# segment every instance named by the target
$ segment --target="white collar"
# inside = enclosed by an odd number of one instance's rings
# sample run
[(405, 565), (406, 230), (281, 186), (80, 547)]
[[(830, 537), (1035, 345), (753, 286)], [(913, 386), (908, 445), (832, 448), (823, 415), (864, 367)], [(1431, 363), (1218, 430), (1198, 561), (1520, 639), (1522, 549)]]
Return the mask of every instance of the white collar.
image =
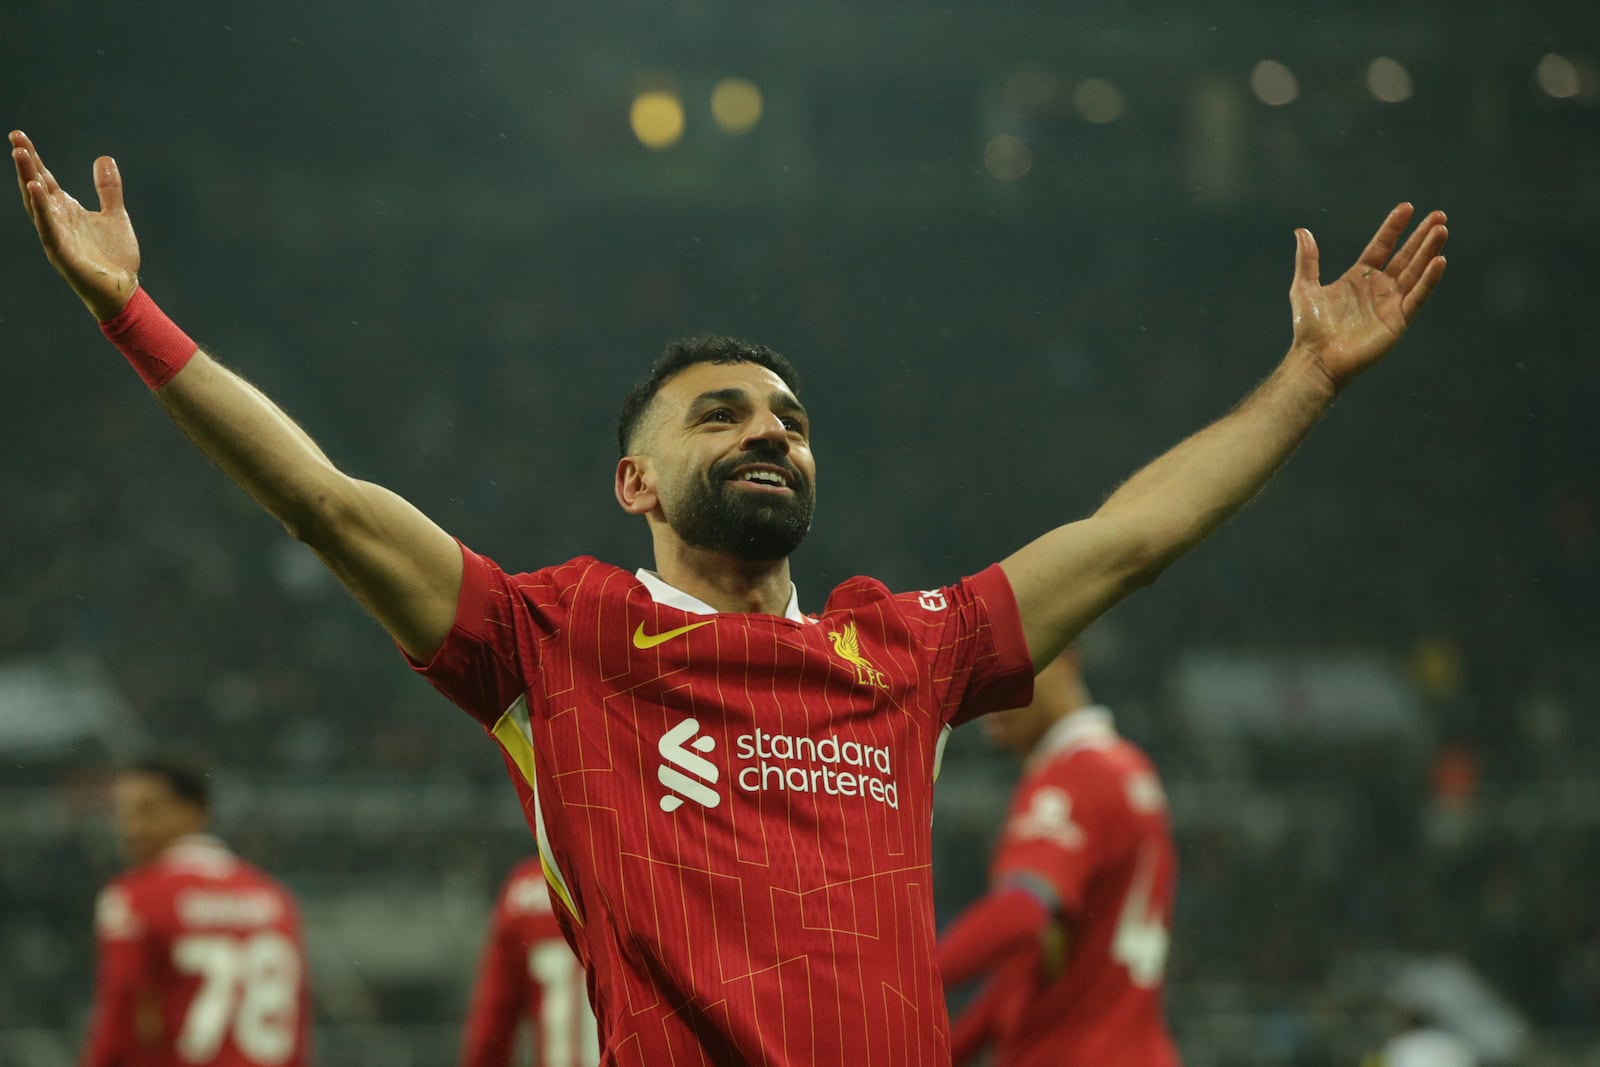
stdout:
[(228, 852), (227, 846), (218, 837), (206, 833), (185, 834), (176, 839), (163, 850), (163, 855), (193, 852)]
[(1087, 747), (1106, 747), (1118, 738), (1110, 709), (1099, 705), (1091, 705), (1079, 709), (1062, 717), (1038, 741), (1027, 759), (1030, 764), (1040, 761), (1070, 748)]
[(220, 839), (209, 834), (200, 833), (180, 836), (158, 854), (155, 862), (204, 868), (230, 868), (234, 861), (232, 853)]
[[(717, 609), (693, 596), (672, 586), (651, 571), (641, 568), (635, 572), (635, 576), (644, 586), (655, 602), (694, 614), (720, 614)], [(795, 622), (808, 623), (816, 621), (805, 616), (798, 607), (798, 599), (796, 587), (792, 584), (783, 617)]]

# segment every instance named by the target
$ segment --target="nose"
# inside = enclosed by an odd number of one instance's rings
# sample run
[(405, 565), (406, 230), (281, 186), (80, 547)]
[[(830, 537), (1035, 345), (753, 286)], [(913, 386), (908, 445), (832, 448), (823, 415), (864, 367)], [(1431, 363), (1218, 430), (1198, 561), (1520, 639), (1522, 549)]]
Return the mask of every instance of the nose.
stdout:
[(753, 415), (741, 441), (741, 448), (747, 451), (759, 448), (770, 448), (786, 455), (789, 451), (789, 441), (788, 430), (776, 413), (769, 409), (765, 409)]

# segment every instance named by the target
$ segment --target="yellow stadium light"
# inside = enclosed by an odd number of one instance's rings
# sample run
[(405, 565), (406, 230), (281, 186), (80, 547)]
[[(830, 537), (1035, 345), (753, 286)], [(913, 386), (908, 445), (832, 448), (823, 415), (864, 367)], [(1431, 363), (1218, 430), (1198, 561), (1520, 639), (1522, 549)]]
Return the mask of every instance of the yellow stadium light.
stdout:
[(715, 85), (711, 99), (711, 109), (714, 120), (721, 129), (732, 135), (741, 135), (748, 132), (758, 124), (763, 112), (763, 99), (760, 89), (750, 81), (740, 78), (724, 78)]
[(1001, 134), (991, 138), (985, 146), (984, 163), (986, 170), (997, 180), (1008, 182), (1019, 180), (1030, 171), (1033, 160), (1033, 155), (1028, 145), (1016, 136)]
[(1412, 95), (1413, 88), (1410, 74), (1401, 63), (1389, 57), (1379, 57), (1370, 64), (1367, 73), (1367, 85), (1373, 96), (1381, 102), (1396, 103), (1404, 101)]
[(1570, 59), (1557, 53), (1547, 53), (1540, 59), (1536, 69), (1536, 78), (1541, 89), (1550, 96), (1559, 99), (1567, 99), (1579, 95), (1582, 85), (1580, 73), (1577, 67)]
[(1252, 71), (1250, 82), (1252, 90), (1259, 100), (1271, 106), (1281, 106), (1290, 103), (1298, 96), (1299, 86), (1294, 74), (1283, 64), (1275, 60), (1267, 59), (1259, 62)]
[(637, 94), (630, 109), (630, 124), (635, 135), (642, 144), (653, 150), (664, 150), (676, 144), (682, 137), (686, 125), (683, 105), (676, 94), (665, 90), (650, 90)]
[(1073, 95), (1074, 107), (1081, 118), (1094, 124), (1106, 124), (1116, 121), (1125, 111), (1125, 100), (1122, 93), (1113, 83), (1101, 78), (1089, 78), (1080, 83), (1075, 89)]

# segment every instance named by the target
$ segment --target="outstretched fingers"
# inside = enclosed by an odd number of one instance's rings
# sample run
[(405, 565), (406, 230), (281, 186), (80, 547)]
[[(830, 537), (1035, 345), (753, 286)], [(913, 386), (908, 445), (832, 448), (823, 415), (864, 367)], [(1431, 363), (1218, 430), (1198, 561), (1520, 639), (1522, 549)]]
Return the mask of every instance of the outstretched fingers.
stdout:
[(1415, 286), (1404, 294), (1401, 307), (1403, 317), (1408, 323), (1417, 315), (1428, 300), (1445, 272), (1447, 261), (1443, 256), (1436, 256), (1427, 261)]
[(29, 183), (36, 180), (37, 160), (27, 146), (26, 138), (18, 131), (13, 131), (10, 136), (11, 152), (17, 176), (18, 187), (24, 203), (31, 217), (34, 210), (32, 198), (29, 191)]
[(1412, 216), (1415, 208), (1408, 202), (1403, 202), (1391, 210), (1357, 260), (1356, 266), (1370, 271), (1383, 269)]
[(58, 263), (62, 249), (65, 224), (62, 218), (62, 206), (59, 198), (53, 198), (38, 179), (31, 182), (25, 194), (29, 200), (30, 211), (41, 243), (52, 262)]
[[(1447, 220), (1445, 213), (1437, 210), (1429, 213), (1415, 229), (1402, 247), (1390, 260), (1384, 271), (1398, 280), (1405, 275), (1409, 267), (1418, 260), (1418, 255), (1424, 241), (1428, 239), (1436, 229), (1444, 226)], [(1426, 263), (1428, 257), (1422, 257), (1422, 262)]]
[(20, 131), (14, 131), (12, 135), (13, 146), (22, 148), (31, 162), (30, 168), (33, 180), (39, 181), (48, 195), (61, 191), (59, 185), (39, 154), (37, 148), (25, 134)]
[(17, 172), (19, 187), (26, 208), (48, 250), (54, 251), (58, 243), (55, 231), (52, 198), (59, 196), (71, 200), (63, 191), (43, 162), (31, 140), (22, 131), (12, 131), (9, 137), (12, 148), (12, 156)]
[(1410, 254), (1398, 275), (1397, 282), (1402, 293), (1408, 293), (1415, 287), (1442, 250), (1448, 238), (1448, 230), (1442, 223), (1431, 226), (1408, 242), (1408, 247), (1414, 243), (1418, 246), (1410, 250)]

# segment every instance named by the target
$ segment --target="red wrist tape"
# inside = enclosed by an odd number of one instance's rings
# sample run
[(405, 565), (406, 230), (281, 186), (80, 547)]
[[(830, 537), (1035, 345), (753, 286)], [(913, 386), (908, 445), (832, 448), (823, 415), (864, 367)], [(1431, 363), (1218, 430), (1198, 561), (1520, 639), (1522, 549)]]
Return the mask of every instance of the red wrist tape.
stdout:
[(148, 387), (155, 391), (168, 382), (192, 359), (199, 347), (155, 303), (142, 287), (138, 287), (121, 312), (113, 318), (100, 324), (101, 331), (122, 353)]

